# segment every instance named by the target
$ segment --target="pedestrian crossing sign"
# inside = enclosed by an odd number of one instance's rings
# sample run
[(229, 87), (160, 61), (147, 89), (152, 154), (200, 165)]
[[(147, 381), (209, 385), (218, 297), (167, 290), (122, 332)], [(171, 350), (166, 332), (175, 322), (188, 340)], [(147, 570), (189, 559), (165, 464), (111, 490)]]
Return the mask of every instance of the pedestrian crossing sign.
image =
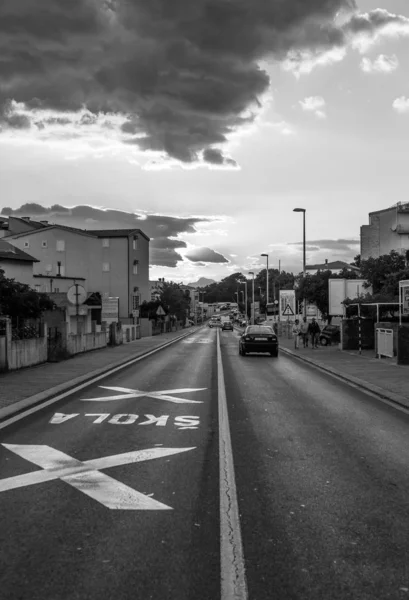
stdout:
[(283, 311), (282, 315), (285, 316), (293, 316), (294, 314), (294, 312), (289, 304), (287, 304), (284, 311)]
[(156, 315), (158, 316), (162, 316), (166, 314), (162, 307), (163, 306), (158, 306), (158, 307), (156, 311)]

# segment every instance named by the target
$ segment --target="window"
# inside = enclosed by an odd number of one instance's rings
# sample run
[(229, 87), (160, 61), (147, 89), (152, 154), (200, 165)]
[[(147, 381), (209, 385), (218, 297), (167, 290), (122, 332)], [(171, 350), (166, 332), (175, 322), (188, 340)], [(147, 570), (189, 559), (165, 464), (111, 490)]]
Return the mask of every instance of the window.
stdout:
[(139, 261), (138, 260), (134, 260), (133, 263), (133, 274), (135, 274), (135, 276), (138, 272), (138, 265)]
[(109, 247), (110, 243), (108, 242), (110, 242), (109, 238), (104, 238), (102, 241), (102, 246), (105, 247)]
[(54, 290), (53, 290), (55, 293), (59, 293), (59, 288), (54, 288)]
[(139, 295), (133, 295), (132, 298), (132, 310), (137, 310), (139, 309), (140, 301)]
[(52, 264), (47, 264), (46, 267), (46, 273), (49, 274), (47, 273), (51, 274), (52, 270)]
[(60, 267), (60, 276), (65, 276), (65, 267), (66, 266), (62, 265)]
[(56, 246), (56, 250), (59, 251), (65, 251), (65, 241), (63, 240), (57, 240)]
[(48, 246), (48, 244), (46, 240), (43, 240), (41, 246), (42, 244), (42, 248), (47, 248)]
[(38, 293), (42, 292), (41, 291), (41, 286), (42, 288), (41, 284), (35, 284), (35, 291)]
[(138, 236), (133, 236), (133, 250), (137, 250), (138, 246)]
[(110, 263), (108, 262), (104, 262), (102, 265), (102, 270), (105, 272), (109, 272), (110, 270)]
[(30, 246), (29, 241), (25, 241), (24, 244), (24, 248), (29, 248)]

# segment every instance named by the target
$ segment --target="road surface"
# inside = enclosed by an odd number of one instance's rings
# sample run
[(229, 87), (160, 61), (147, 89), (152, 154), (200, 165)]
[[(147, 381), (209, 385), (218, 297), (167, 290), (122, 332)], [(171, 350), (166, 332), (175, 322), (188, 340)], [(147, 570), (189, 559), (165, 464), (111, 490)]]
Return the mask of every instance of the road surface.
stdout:
[(240, 520), (233, 526), (241, 531), (247, 589), (239, 600), (395, 599), (409, 596), (409, 554), (408, 415), (286, 356), (238, 356), (238, 333), (204, 328), (184, 340), (11, 425), (0, 430), (0, 594), (9, 600), (77, 600), (145, 598), (155, 600), (234, 600), (220, 590), (222, 577), (220, 499), (217, 335), (220, 339)]

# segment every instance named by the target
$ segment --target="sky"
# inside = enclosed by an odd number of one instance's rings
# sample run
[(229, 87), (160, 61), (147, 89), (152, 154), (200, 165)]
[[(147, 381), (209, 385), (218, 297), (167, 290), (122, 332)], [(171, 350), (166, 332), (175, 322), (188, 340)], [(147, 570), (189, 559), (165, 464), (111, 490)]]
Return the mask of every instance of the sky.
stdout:
[(368, 213), (407, 201), (409, 141), (409, 2), (402, 0), (177, 0), (64, 0), (1, 0), (0, 11), (0, 209), (86, 229), (110, 227), (137, 227), (151, 236), (150, 279), (191, 282), (203, 277), (219, 280), (238, 271), (245, 273), (266, 267), (261, 253), (269, 253), (269, 266), (297, 273), (302, 270), (302, 214), (293, 212), (294, 207), (306, 208), (307, 264), (338, 260), (350, 262), (359, 251), (360, 226), (368, 223)]

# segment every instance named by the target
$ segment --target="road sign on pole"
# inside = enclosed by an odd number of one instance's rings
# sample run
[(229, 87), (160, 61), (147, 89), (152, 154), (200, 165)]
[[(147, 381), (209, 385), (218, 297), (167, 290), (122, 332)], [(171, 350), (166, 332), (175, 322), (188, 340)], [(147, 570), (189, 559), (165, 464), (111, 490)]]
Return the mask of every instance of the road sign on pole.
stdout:
[(158, 316), (164, 316), (166, 314), (163, 308), (161, 307), (163, 306), (159, 306), (157, 309), (156, 314)]
[(289, 304), (287, 304), (284, 311), (282, 312), (283, 316), (292, 316), (294, 315), (294, 311), (293, 310)]

